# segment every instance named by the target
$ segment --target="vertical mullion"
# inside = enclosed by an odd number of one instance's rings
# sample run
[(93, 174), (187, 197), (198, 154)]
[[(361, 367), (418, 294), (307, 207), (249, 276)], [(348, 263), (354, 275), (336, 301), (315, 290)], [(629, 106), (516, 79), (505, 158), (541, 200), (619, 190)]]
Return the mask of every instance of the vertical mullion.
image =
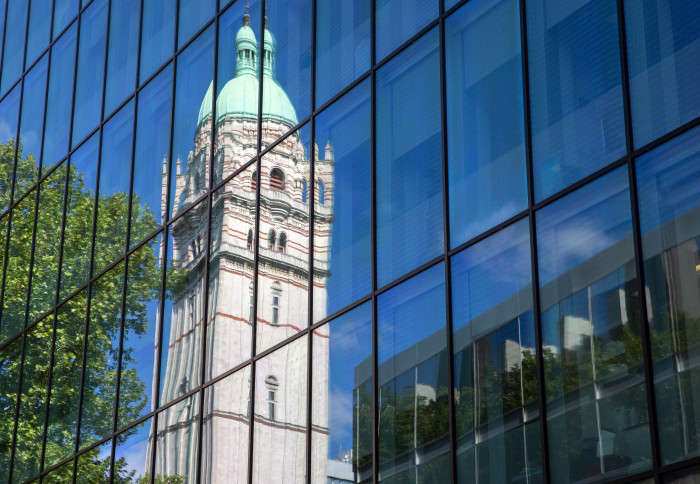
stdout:
[(372, 309), (372, 430), (372, 482), (375, 484), (379, 482), (379, 457), (378, 434), (379, 425), (378, 378), (378, 354), (377, 281), (377, 248), (376, 171), (376, 4), (376, 0), (370, 0), (370, 30), (371, 84), (371, 138), (370, 142), (371, 148), (370, 158), (371, 174), (371, 211), (370, 215), (371, 219), (371, 267)]
[(546, 416), (546, 396), (542, 333), (539, 282), (537, 250), (536, 223), (534, 207), (535, 203), (533, 158), (531, 137), (532, 133), (531, 121), (527, 32), (526, 11), (526, 0), (519, 0), (520, 20), (522, 84), (523, 92), (524, 134), (528, 191), (528, 217), (530, 237), (531, 262), (533, 297), (534, 326), (536, 353), (536, 365), (539, 425), (540, 444), (542, 460), (543, 484), (551, 483), (549, 460), (549, 449)]
[(260, 30), (263, 41), (259, 44), (258, 59), (258, 102), (256, 172), (257, 181), (256, 182), (255, 225), (254, 229), (255, 233), (253, 272), (253, 302), (254, 300), (251, 342), (250, 386), (249, 391), (250, 404), (248, 454), (248, 484), (253, 484), (254, 446), (254, 432), (256, 365), (255, 361), (256, 347), (258, 296), (258, 277), (260, 242), (259, 232), (260, 228), (260, 216), (262, 181), (262, 158), (260, 154), (262, 149), (263, 87), (263, 72), (264, 40), (266, 9), (266, 0), (261, 0), (261, 7)]
[[(456, 449), (457, 445), (456, 424), (454, 362), (452, 307), (451, 272), (450, 259), (446, 256), (444, 264), (445, 292), (446, 339), (448, 383), (448, 436), (449, 442), (450, 478), (451, 482), (457, 482), (457, 466)], [(444, 254), (448, 254), (450, 248), (449, 197), (447, 137), (447, 111), (446, 64), (444, 0), (440, 0), (440, 14), (439, 25), (440, 43), (439, 47), (440, 61), (441, 126), (443, 210)]]

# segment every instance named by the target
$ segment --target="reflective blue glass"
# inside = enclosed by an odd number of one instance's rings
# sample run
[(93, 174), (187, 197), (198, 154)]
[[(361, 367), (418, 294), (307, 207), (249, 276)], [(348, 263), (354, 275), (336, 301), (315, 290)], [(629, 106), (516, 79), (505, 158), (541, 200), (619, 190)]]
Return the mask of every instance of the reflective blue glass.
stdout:
[(437, 256), (444, 251), (441, 137), (438, 36), (438, 30), (434, 29), (377, 71), (376, 82), (376, 135), (377, 249), (378, 281), (381, 286)]
[(78, 51), (78, 66), (75, 93), (72, 140), (72, 147), (80, 142), (101, 121), (101, 114), (103, 91), (105, 54), (106, 32), (107, 28), (108, 4), (107, 0), (96, 0), (81, 14), (80, 37)]
[(445, 25), (446, 44), (448, 161), (451, 245), (455, 247), (525, 209), (527, 205), (527, 187), (524, 142), (521, 57), (520, 52), (519, 9), (517, 0), (479, 0), (469, 2), (447, 19)]
[(367, 195), (371, 190), (371, 127), (370, 80), (368, 79), (348, 93), (317, 117), (315, 126), (316, 144), (324, 149), (319, 150), (315, 165), (315, 176), (333, 181), (325, 186), (324, 204), (316, 203), (314, 213), (318, 228), (330, 215), (333, 219), (329, 226), (331, 231), (317, 230), (314, 236), (315, 259), (314, 272), (320, 273), (331, 272), (324, 287), (314, 286), (314, 322), (331, 314), (369, 293), (371, 289), (371, 247), (370, 243), (371, 211), (370, 199)]
[(529, 77), (535, 198), (540, 201), (624, 155), (626, 151), (623, 112), (617, 15), (615, 2), (607, 0), (596, 0), (585, 2), (561, 2), (553, 0), (533, 0), (527, 2)]
[(452, 257), (452, 286), (455, 384), (457, 389), (456, 421), (458, 445), (457, 466), (459, 482), (516, 482), (523, 477), (529, 482), (542, 482), (542, 468), (537, 395), (536, 353), (532, 289), (531, 259), (528, 220), (524, 219)]
[[(134, 102), (130, 101), (106, 123), (103, 129), (99, 178), (99, 199), (96, 224), (93, 275), (98, 273), (123, 253), (126, 247), (129, 201), (133, 131)], [(152, 213), (140, 211), (139, 216), (132, 217), (132, 226), (137, 228), (137, 233), (152, 233), (157, 225)]]
[[(181, 212), (202, 194), (202, 190), (208, 185), (208, 161), (210, 153), (211, 124), (200, 124), (198, 120), (202, 105), (213, 79), (214, 53), (214, 30), (213, 26), (205, 31), (178, 56), (177, 63), (174, 122), (172, 142), (172, 156), (175, 164), (171, 178), (170, 197), (171, 216)], [(186, 186), (191, 187), (195, 180), (195, 174), (199, 174), (197, 187), (193, 190), (182, 190)]]
[(440, 263), (380, 295), (377, 300), (378, 395), (379, 415), (379, 463), (380, 481), (413, 483), (449, 481), (448, 389), (446, 339), (445, 288), (445, 266)]
[[(163, 183), (167, 184), (168, 164), (168, 148), (170, 140), (172, 85), (172, 64), (164, 70), (139, 92), (134, 162), (134, 172), (132, 200), (133, 207), (139, 209), (138, 213), (132, 211), (132, 220), (141, 212), (152, 214), (157, 224), (161, 224), (165, 218), (164, 196)], [(130, 235), (130, 246), (134, 245), (149, 234), (137, 231), (138, 226), (134, 225)], [(160, 176), (154, 177), (157, 172)]]
[(376, 0), (375, 41), (375, 53), (378, 62), (436, 18), (439, 12), (439, 0), (422, 0), (417, 2), (413, 0)]
[(698, 274), (700, 267), (700, 201), (698, 186), (700, 175), (700, 130), (696, 128), (638, 158), (636, 163), (643, 251), (647, 292), (648, 320), (654, 368), (654, 380), (657, 409), (664, 409), (657, 413), (662, 464), (665, 464), (700, 455), (700, 416), (695, 410), (700, 402), (698, 387), (700, 373), (694, 359), (700, 337), (698, 324), (700, 301)]
[(153, 446), (149, 437), (152, 431), (153, 419), (149, 418), (143, 422), (129, 429), (116, 437), (114, 463), (115, 469), (114, 473), (116, 482), (118, 476), (128, 482), (132, 479), (138, 483), (148, 479), (150, 469), (151, 465), (150, 460)]
[(141, 48), (139, 74), (139, 82), (143, 82), (148, 79), (159, 66), (172, 56), (174, 48), (175, 19), (177, 0), (143, 0), (143, 15), (141, 29)]
[(6, 8), (7, 0), (0, 0), (0, 35), (0, 48), (0, 52), (2, 52), (4, 45), (4, 38), (5, 20)]
[(700, 115), (700, 89), (697, 80), (700, 75), (700, 3), (693, 0), (631, 0), (625, 2), (625, 23), (627, 38), (632, 118), (635, 146), (641, 146)]
[(68, 150), (75, 60), (76, 38), (77, 27), (73, 24), (60, 39), (56, 41), (51, 50), (51, 54), (45, 128), (46, 135), (44, 139), (42, 165), (48, 168), (52, 166), (65, 156)]
[(105, 115), (109, 115), (135, 88), (139, 33), (139, 21), (141, 6), (141, 2), (137, 0), (121, 0), (111, 3), (108, 52), (107, 57), (107, 73), (105, 89)]
[(53, 26), (53, 38), (56, 38), (68, 24), (77, 15), (79, 7), (79, 0), (55, 0), (54, 3)]
[(18, 154), (19, 161), (15, 174), (15, 199), (22, 196), (30, 186), (36, 183), (39, 170), (41, 154), (42, 131), (44, 122), (44, 114), (48, 68), (48, 56), (46, 55), (25, 75), (23, 87), (23, 98), (19, 137), (21, 150)]
[[(312, 434), (312, 466), (315, 460), (324, 463), (341, 459), (339, 454), (347, 453), (351, 455), (351, 471), (357, 478), (352, 482), (362, 482), (372, 477), (372, 372), (373, 362), (371, 351), (372, 329), (372, 302), (367, 302), (313, 332), (312, 398)], [(333, 470), (324, 465), (323, 474), (332, 482)]]
[(607, 479), (633, 474), (652, 467), (651, 448), (642, 359), (639, 290), (635, 266), (627, 166), (623, 166), (540, 210), (536, 215), (543, 351), (551, 481), (560, 483)]
[(14, 169), (15, 153), (15, 144), (19, 112), (19, 102), (21, 86), (16, 86), (0, 103), (0, 145), (1, 149), (0, 154), (0, 213), (8, 209), (11, 203), (12, 175)]
[(20, 76), (23, 70), (23, 64), (25, 44), (26, 27), (28, 10), (28, 2), (25, 0), (9, 0), (7, 7), (7, 15), (5, 27), (5, 34), (2, 71), (0, 79), (0, 93), (4, 94)]
[(32, 0), (30, 4), (29, 21), (29, 26), (27, 35), (26, 58), (25, 68), (31, 66), (41, 52), (47, 48), (50, 39), (51, 17), (48, 13), (51, 11), (53, 0)]
[(366, 71), (370, 67), (371, 57), (371, 29), (370, 25), (371, 7), (371, 0), (353, 0), (338, 2), (318, 2), (316, 16), (316, 107), (320, 106)]
[(216, 10), (216, 0), (179, 0), (179, 17), (178, 40), (178, 47), (184, 45), (214, 14)]

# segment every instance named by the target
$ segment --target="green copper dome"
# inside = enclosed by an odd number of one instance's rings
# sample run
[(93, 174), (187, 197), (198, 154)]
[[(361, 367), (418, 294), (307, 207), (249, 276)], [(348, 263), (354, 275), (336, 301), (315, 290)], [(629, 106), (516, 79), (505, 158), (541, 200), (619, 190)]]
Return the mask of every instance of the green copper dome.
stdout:
[(198, 126), (211, 115), (212, 107), (213, 85), (213, 80), (209, 86), (207, 90), (204, 98), (200, 107), (198, 119)]

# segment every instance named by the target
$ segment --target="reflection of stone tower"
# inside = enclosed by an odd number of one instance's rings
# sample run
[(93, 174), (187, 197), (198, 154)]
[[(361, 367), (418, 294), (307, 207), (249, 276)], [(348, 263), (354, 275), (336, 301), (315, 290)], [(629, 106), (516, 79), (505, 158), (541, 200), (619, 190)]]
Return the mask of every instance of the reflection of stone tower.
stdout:
[[(257, 345), (266, 349), (304, 329), (308, 320), (308, 293), (310, 160), (297, 132), (285, 139), (264, 157), (259, 175), (254, 164), (239, 175), (213, 196), (208, 304), (206, 378), (212, 378), (250, 358), (252, 323), (256, 189), (261, 191)], [(204, 253), (207, 219), (206, 209), (193, 209), (173, 224), (172, 233), (174, 265), (188, 272), (187, 280), (173, 302), (171, 334), (163, 336), (170, 349), (162, 387), (165, 401), (177, 398), (184, 383), (198, 380), (201, 342), (197, 336), (204, 306)], [(298, 367), (306, 347), (298, 344), (276, 352), (259, 366), (257, 380), (264, 380), (265, 390), (256, 396), (255, 425), (263, 426), (270, 455), (280, 456), (275, 472), (284, 466), (284, 483), (305, 481), (306, 411), (299, 389), (306, 388), (306, 367)], [(256, 155), (257, 141), (258, 81), (258, 43), (247, 12), (236, 38), (236, 73), (224, 86), (217, 99), (216, 124), (215, 180), (222, 180)], [(202, 482), (246, 482), (249, 410), (247, 378), (234, 380), (241, 386), (233, 388), (223, 381), (207, 393), (204, 410), (209, 433), (203, 444)], [(176, 190), (173, 201), (174, 214), (204, 194), (209, 182), (209, 161), (213, 90), (211, 84), (201, 105), (192, 151), (184, 167), (179, 157), (176, 163)], [(333, 168), (331, 144), (327, 146), (324, 159), (317, 162), (315, 206), (317, 239), (314, 245), (315, 271), (314, 313), (325, 317), (327, 272), (332, 214)], [(275, 40), (266, 28), (263, 55), (263, 108), (262, 141), (264, 147), (298, 124), (295, 111), (286, 93), (274, 78)], [(180, 411), (167, 414), (167, 422), (159, 424), (158, 445), (162, 447), (156, 461), (155, 474), (192, 475), (196, 460), (184, 455), (176, 441), (186, 437)], [(319, 482), (325, 479), (325, 460), (318, 460), (311, 470)], [(314, 363), (327, 368), (327, 345), (324, 350), (315, 349)], [(316, 388), (327, 389), (327, 375), (313, 382)], [(259, 475), (258, 482), (267, 482), (266, 476)], [(313, 403), (325, 408), (326, 401)]]

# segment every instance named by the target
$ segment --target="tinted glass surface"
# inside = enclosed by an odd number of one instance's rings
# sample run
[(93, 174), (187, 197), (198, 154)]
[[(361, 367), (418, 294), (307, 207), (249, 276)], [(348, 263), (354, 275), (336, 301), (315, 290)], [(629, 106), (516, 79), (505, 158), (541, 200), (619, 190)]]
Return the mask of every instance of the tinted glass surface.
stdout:
[[(159, 415), (156, 442), (156, 467), (152, 474), (162, 480), (167, 479), (177, 479), (183, 484), (191, 484), (196, 482), (197, 475), (198, 435), (199, 431), (200, 395), (195, 394), (169, 407)], [(163, 467), (159, 468), (159, 462)]]
[(86, 484), (98, 482), (109, 482), (110, 478), (111, 460), (112, 440), (108, 441), (98, 446), (94, 447), (78, 457), (77, 462), (77, 467), (75, 473), (76, 478), (75, 483)]
[(137, 63), (138, 59), (139, 21), (141, 3), (137, 0), (125, 0), (111, 3), (108, 52), (107, 57), (107, 72), (105, 84), (105, 115), (111, 113), (126, 97), (135, 87)]
[(213, 15), (216, 9), (216, 0), (179, 0), (179, 18), (178, 41), (178, 47), (180, 47), (194, 35)]
[(0, 93), (5, 94), (9, 89), (20, 76), (22, 72), (28, 10), (28, 2), (20, 0), (9, 0), (7, 7), (6, 16), (2, 72), (0, 80)]
[(53, 36), (54, 38), (58, 37), (68, 24), (76, 15), (78, 13), (79, 5), (79, 0), (64, 0), (62, 1), (54, 1), (53, 28)]
[(1, 151), (0, 160), (0, 169), (2, 173), (0, 180), (2, 190), (0, 193), (0, 211), (3, 212), (9, 208), (11, 203), (12, 187), (12, 175), (15, 163), (15, 159), (17, 126), (19, 113), (19, 103), (20, 87), (16, 86), (0, 103), (0, 147)]
[(428, 0), (417, 2), (406, 0), (376, 0), (376, 43), (375, 47), (376, 59), (380, 60), (393, 51), (400, 45), (417, 33), (438, 15), (439, 5), (439, 0)]
[(0, 389), (2, 390), (0, 394), (0, 415), (2, 418), (2, 424), (5, 430), (0, 436), (0, 467), (5, 473), (9, 468), (9, 463), (13, 442), (14, 420), (14, 414), (16, 410), (17, 400), (17, 395), (19, 388), (18, 382), (22, 352), (22, 340), (19, 338), (4, 347), (0, 352)]
[(147, 479), (150, 468), (150, 459), (153, 450), (149, 443), (149, 435), (152, 430), (153, 423), (153, 419), (148, 419), (143, 422), (129, 429), (116, 437), (115, 442), (114, 467), (114, 473), (115, 479), (120, 478), (127, 481), (134, 480), (138, 483), (140, 479)]
[(408, 49), (385, 65), (377, 73), (376, 85), (377, 101), (376, 138), (377, 244), (378, 281), (381, 286), (437, 256), (444, 248), (442, 216), (443, 212), (439, 76), (438, 31), (434, 29)]
[(139, 76), (139, 81), (142, 83), (150, 77), (159, 66), (172, 56), (174, 49), (175, 20), (177, 0), (143, 0), (143, 7), (141, 33), (141, 46)]
[(26, 60), (25, 69), (32, 65), (41, 52), (43, 52), (50, 40), (51, 18), (50, 12), (53, 4), (53, 0), (32, 0), (29, 6), (29, 25), (27, 33)]

